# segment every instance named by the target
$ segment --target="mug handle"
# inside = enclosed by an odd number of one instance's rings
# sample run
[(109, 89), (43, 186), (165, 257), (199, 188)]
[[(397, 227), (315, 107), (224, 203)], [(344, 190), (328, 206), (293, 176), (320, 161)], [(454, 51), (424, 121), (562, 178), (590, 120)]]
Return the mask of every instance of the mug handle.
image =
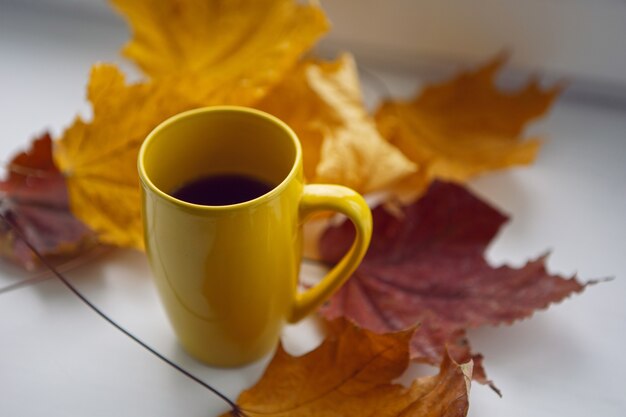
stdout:
[(352, 221), (356, 230), (356, 237), (350, 249), (340, 262), (335, 265), (320, 282), (306, 291), (297, 293), (288, 322), (294, 323), (302, 319), (320, 305), (328, 298), (347, 280), (357, 267), (366, 253), (372, 235), (372, 217), (370, 209), (361, 195), (349, 188), (340, 185), (318, 184), (305, 185), (300, 204), (299, 212), (301, 221), (314, 212), (324, 210), (336, 211), (345, 215)]

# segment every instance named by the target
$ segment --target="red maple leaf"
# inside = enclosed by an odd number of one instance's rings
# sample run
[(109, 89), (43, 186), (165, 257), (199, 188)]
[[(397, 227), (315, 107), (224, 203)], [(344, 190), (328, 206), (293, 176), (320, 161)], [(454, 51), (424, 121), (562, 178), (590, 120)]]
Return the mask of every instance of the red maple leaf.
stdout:
[[(12, 222), (19, 230), (43, 256), (52, 256), (67, 257), (88, 246), (95, 244), (95, 235), (81, 222), (74, 217), (70, 211), (66, 184), (64, 178), (55, 165), (52, 156), (52, 141), (47, 133), (32, 142), (31, 149), (16, 156), (9, 164), (7, 178), (0, 182), (0, 211), (6, 219)], [(15, 261), (28, 269), (33, 269), (36, 265), (35, 256), (27, 246), (5, 222), (0, 222), (0, 255)]]
[[(516, 269), (507, 266), (491, 267), (484, 258), (484, 251), (507, 218), (460, 186), (436, 181), (424, 196), (412, 205), (403, 208), (401, 217), (393, 216), (380, 206), (373, 210), (374, 230), (370, 249), (355, 273), (341, 289), (320, 311), (328, 320), (345, 315), (361, 326), (379, 332), (396, 331), (420, 324), (411, 341), (411, 356), (418, 361), (438, 365), (444, 357), (446, 346), (455, 360), (461, 363), (473, 358), (475, 363), (474, 376), (479, 382), (488, 383), (481, 361), (483, 357), (472, 353), (464, 330), (470, 328), (507, 323), (532, 315), (535, 310), (543, 308), (585, 288), (573, 278), (567, 279), (546, 272), (544, 257), (530, 262), (522, 268)], [(355, 234), (350, 221), (327, 229), (320, 239), (320, 253), (324, 262), (335, 263), (346, 252)]]

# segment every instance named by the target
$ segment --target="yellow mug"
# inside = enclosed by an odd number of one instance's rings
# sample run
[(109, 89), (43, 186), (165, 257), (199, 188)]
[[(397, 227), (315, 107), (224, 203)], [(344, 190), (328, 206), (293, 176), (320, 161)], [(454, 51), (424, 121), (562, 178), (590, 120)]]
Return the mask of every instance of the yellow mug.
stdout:
[[(364, 199), (352, 189), (336, 185), (305, 185), (303, 179), (302, 152), (298, 137), (285, 123), (270, 115), (253, 109), (233, 106), (218, 106), (188, 111), (168, 119), (149, 134), (140, 149), (138, 167), (142, 188), (144, 229), (146, 249), (159, 294), (170, 321), (182, 345), (191, 355), (208, 364), (220, 366), (236, 366), (255, 361), (271, 351), (277, 343), (283, 323), (299, 321), (326, 300), (349, 276), (359, 264), (369, 245), (372, 227), (371, 213)], [(303, 292), (298, 292), (298, 278), (301, 259), (302, 224), (310, 213), (320, 210), (333, 210), (344, 214), (354, 222), (357, 233), (350, 251), (318, 284)], [(269, 192), (250, 200), (228, 205), (198, 205), (172, 197), (173, 190), (198, 178), (217, 176), (227, 174), (245, 175), (276, 185)]]

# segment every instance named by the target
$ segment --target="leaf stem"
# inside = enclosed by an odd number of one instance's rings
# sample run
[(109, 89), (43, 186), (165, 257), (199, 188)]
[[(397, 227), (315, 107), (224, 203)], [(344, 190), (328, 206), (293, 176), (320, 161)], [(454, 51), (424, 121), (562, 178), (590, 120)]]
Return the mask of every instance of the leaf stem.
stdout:
[(237, 404), (235, 403), (215, 388), (194, 375), (160, 353), (124, 328), (108, 316), (101, 310), (91, 302), (80, 292), (34, 247), (18, 227), (1, 212), (0, 217), (13, 231), (17, 237), (23, 241), (39, 260), (44, 265), (73, 293), (85, 304), (93, 311), (110, 324), (152, 354), (162, 361), (205, 388), (228, 404), (232, 409), (231, 413), (234, 417), (243, 415)]

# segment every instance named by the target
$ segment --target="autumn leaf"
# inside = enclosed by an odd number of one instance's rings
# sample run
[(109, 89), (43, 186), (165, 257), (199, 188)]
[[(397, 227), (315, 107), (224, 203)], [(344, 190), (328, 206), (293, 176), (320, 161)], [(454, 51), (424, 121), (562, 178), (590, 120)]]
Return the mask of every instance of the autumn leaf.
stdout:
[(155, 79), (128, 85), (122, 73), (112, 65), (97, 65), (93, 67), (88, 88), (88, 98), (94, 108), (91, 122), (78, 118), (64, 133), (54, 148), (54, 158), (67, 180), (72, 212), (97, 232), (100, 240), (113, 245), (143, 248), (139, 185), (136, 164), (139, 147), (150, 131), (167, 118), (183, 111), (216, 104), (229, 104), (249, 105), (277, 82), (326, 28), (326, 21), (321, 10), (312, 6), (298, 6), (293, 1), (278, 0), (271, 2), (198, 2), (162, 1), (114, 2), (128, 16), (137, 36), (126, 50)]
[(398, 186), (406, 200), (421, 194), (435, 178), (460, 182), (480, 173), (512, 166), (530, 164), (535, 158), (540, 146), (539, 139), (524, 140), (520, 135), (529, 122), (545, 114), (563, 87), (557, 86), (543, 90), (535, 79), (517, 92), (502, 92), (495, 86), (495, 77), (506, 61), (505, 56), (501, 55), (476, 70), (462, 73), (448, 82), (425, 87), (415, 99), (408, 101), (389, 100), (382, 103), (375, 116), (381, 134), (392, 144), (396, 146), (419, 167), (416, 173)]
[[(475, 358), (475, 377), (482, 382), (488, 382), (480, 364), (481, 356), (472, 354), (465, 333), (465, 329), (488, 325), (509, 324), (585, 288), (573, 278), (567, 279), (547, 273), (543, 257), (528, 263), (520, 269), (503, 266), (494, 268), (484, 259), (484, 251), (507, 218), (457, 184), (435, 182), (421, 199), (403, 209), (400, 218), (390, 215), (382, 206), (373, 210), (374, 228), (370, 249), (356, 272), (320, 312), (326, 318), (348, 317), (359, 325), (377, 332), (399, 331), (420, 324), (411, 342), (411, 356), (419, 361), (437, 365), (442, 360), (447, 344), (451, 355), (458, 361)], [(352, 241), (354, 232), (350, 223), (346, 222), (325, 232), (320, 242), (320, 252), (326, 263), (335, 263), (348, 248)]]
[[(67, 190), (64, 178), (53, 163), (52, 156), (52, 141), (47, 133), (33, 141), (30, 149), (14, 157), (7, 167), (8, 176), (0, 182), (0, 212), (19, 229), (42, 255), (47, 257), (68, 258), (95, 244), (95, 235), (82, 223), (73, 216), (69, 209)], [(16, 262), (31, 271), (37, 266), (36, 259), (28, 246), (20, 239), (9, 225), (2, 223), (0, 227), (0, 255)]]
[(292, 357), (280, 346), (261, 379), (255, 386), (241, 393), (237, 403), (244, 415), (251, 417), (258, 416), (286, 417), (363, 416), (389, 417), (393, 416), (448, 417), (465, 416), (468, 408), (469, 381), (471, 377), (471, 363), (460, 366), (447, 357), (443, 361), (438, 375), (417, 379), (408, 388), (391, 382), (404, 373), (409, 363), (408, 343), (412, 330), (381, 335), (359, 328), (345, 320), (339, 319), (329, 323), (329, 335), (319, 347), (301, 357)]
[(174, 94), (165, 86), (150, 82), (126, 85), (123, 74), (115, 67), (108, 65), (95, 65), (92, 71), (88, 88), (88, 98), (93, 108), (93, 119), (87, 123), (79, 117), (63, 134), (54, 149), (55, 160), (67, 181), (72, 212), (97, 232), (101, 242), (115, 245), (141, 248), (143, 244), (140, 205), (139, 182), (136, 167), (136, 163), (139, 146), (150, 131), (166, 118), (190, 107), (189, 100)]
[(334, 62), (308, 60), (303, 62), (293, 71), (255, 107), (275, 115), (292, 127), (300, 139), (303, 147), (305, 176), (309, 182), (343, 184), (364, 194), (385, 189), (414, 172), (417, 168), (401, 152), (382, 138), (377, 130), (373, 119), (364, 107), (355, 62), (351, 55), (345, 53)]
[(138, 0), (132, 1), (112, 0), (113, 5), (128, 18), (134, 37), (123, 50), (124, 55), (131, 59), (150, 77), (178, 85), (182, 95), (189, 96), (204, 95), (203, 99), (224, 104), (250, 104), (264, 95), (269, 88), (281, 80), (284, 75), (297, 61), (304, 52), (308, 51), (329, 26), (323, 11), (319, 7), (309, 4), (300, 4), (293, 0), (209, 0), (205, 1), (191, 0)]

